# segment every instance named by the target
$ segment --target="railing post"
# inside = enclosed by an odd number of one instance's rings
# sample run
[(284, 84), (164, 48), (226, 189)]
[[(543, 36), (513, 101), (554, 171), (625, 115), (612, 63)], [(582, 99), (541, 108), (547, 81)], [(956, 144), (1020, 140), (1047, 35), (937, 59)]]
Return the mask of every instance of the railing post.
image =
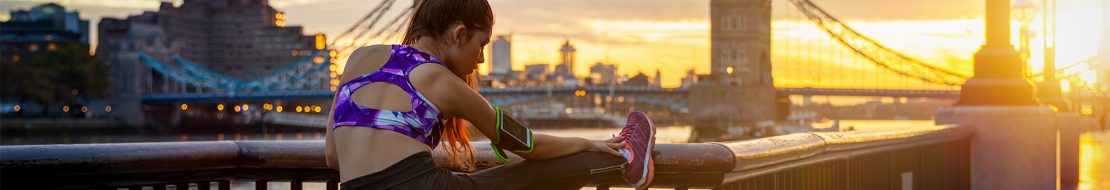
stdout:
[(230, 180), (222, 180), (218, 181), (218, 189), (221, 190), (230, 190)]
[(293, 179), (290, 183), (290, 189), (293, 190), (302, 190), (303, 188), (303, 183), (301, 183), (305, 180), (297, 179)]
[(176, 190), (189, 190), (189, 183), (187, 182), (183, 182), (181, 183), (177, 183), (174, 185)]
[(1082, 129), (1088, 123), (1078, 122), (1082, 119), (1076, 112), (1070, 112), (1066, 113), (1060, 113), (1057, 125), (1059, 133), (1059, 154), (1060, 186), (1064, 189), (1077, 189), (1079, 181), (1079, 160), (1080, 136)]
[(946, 124), (955, 123), (976, 129), (975, 135), (970, 139), (971, 189), (983, 190), (1004, 189), (1059, 189), (1059, 133), (1056, 113), (1046, 107), (1036, 106), (1038, 103), (1034, 98), (1033, 86), (1022, 74), (1024, 62), (1010, 43), (1010, 0), (985, 0), (985, 43), (974, 57), (974, 75), (962, 85), (960, 98), (956, 103), (956, 107), (943, 109), (938, 112), (936, 119), (938, 124)]
[(338, 190), (339, 180), (335, 179), (331, 179), (333, 180), (328, 180), (326, 183), (326, 189), (329, 190)]
[(256, 180), (255, 183), (255, 189), (258, 190), (267, 190), (268, 188), (268, 180)]
[(963, 127), (971, 127), (977, 132), (969, 139), (970, 149), (970, 181), (971, 189), (983, 190), (1004, 189), (1058, 189), (1058, 134), (1056, 113), (1046, 107), (1036, 106), (957, 106), (939, 110), (936, 117), (937, 124), (958, 124)]

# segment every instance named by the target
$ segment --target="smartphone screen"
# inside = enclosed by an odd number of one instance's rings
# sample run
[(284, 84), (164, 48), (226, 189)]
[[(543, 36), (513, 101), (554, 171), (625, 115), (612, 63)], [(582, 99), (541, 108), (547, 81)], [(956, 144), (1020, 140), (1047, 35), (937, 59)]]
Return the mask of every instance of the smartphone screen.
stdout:
[(529, 150), (532, 145), (532, 136), (529, 129), (522, 125), (517, 121), (507, 115), (502, 115), (503, 122), (501, 135), (500, 141), (502, 148), (510, 150)]

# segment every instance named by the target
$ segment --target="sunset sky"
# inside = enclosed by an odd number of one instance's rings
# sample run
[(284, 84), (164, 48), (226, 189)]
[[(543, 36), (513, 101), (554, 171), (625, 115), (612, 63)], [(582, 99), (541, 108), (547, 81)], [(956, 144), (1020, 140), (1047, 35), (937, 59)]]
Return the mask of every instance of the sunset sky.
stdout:
[[(589, 65), (607, 60), (618, 65), (620, 75), (630, 75), (640, 72), (653, 76), (656, 70), (662, 70), (664, 87), (676, 87), (687, 70), (693, 68), (699, 73), (708, 73), (709, 61), (709, 0), (569, 0), (547, 1), (489, 0), (497, 17), (494, 34), (512, 34), (514, 68), (522, 69), (525, 64), (558, 62), (558, 47), (567, 39), (579, 50), (575, 74), (586, 77)], [(814, 0), (818, 5), (864, 34), (892, 48), (929, 63), (970, 74), (972, 54), (983, 43), (982, 30), (983, 0)], [(807, 21), (785, 0), (774, 0), (773, 52), (776, 86), (848, 87), (863, 86), (895, 88), (922, 84), (894, 79), (881, 81), (869, 76), (896, 76), (870, 63), (855, 60), (849, 52)], [(1058, 31), (1058, 66), (1069, 65), (1092, 56), (1097, 51), (1100, 38), (1099, 21), (1101, 0), (1059, 0)], [(376, 5), (381, 0), (270, 0), (274, 7), (286, 13), (287, 25), (303, 25), (307, 33), (324, 33), (335, 37)], [(100, 17), (123, 17), (157, 9), (158, 0), (4, 0), (0, 5), (0, 20), (6, 20), (11, 9), (25, 9), (38, 3), (57, 2), (70, 9), (76, 9), (95, 26)], [(1040, 70), (1040, 17), (1034, 23), (1033, 70)], [(399, 0), (395, 8), (410, 5), (410, 0)]]

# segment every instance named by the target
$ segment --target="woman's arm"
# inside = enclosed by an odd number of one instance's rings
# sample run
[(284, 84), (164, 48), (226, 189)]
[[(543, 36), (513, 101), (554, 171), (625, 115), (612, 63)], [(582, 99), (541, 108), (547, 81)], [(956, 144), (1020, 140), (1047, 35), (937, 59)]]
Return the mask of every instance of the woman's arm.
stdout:
[[(411, 71), (410, 76), (415, 88), (428, 99), (446, 116), (459, 117), (469, 121), (479, 132), (488, 137), (498, 135), (495, 126), (495, 110), (480, 94), (469, 87), (445, 67), (434, 64), (424, 64)], [(533, 151), (526, 153), (515, 153), (526, 159), (543, 159), (560, 157), (583, 151), (598, 151), (605, 152), (620, 156), (614, 149), (622, 146), (612, 141), (605, 141), (589, 140), (576, 137), (561, 137), (539, 134), (535, 134)]]
[(518, 153), (514, 153), (526, 159), (541, 159), (554, 158), (572, 154), (583, 151), (596, 151), (609, 153), (618, 156), (623, 156), (614, 149), (624, 146), (616, 142), (616, 138), (602, 141), (598, 140), (591, 140), (575, 137), (561, 137), (542, 134), (534, 134), (534, 148), (532, 152), (524, 154)]

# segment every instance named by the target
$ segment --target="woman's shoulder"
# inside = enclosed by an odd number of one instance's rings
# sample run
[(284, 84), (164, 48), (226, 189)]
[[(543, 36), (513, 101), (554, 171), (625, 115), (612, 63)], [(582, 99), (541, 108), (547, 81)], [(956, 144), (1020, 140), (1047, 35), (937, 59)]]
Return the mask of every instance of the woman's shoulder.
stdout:
[(351, 52), (351, 53), (348, 57), (348, 63), (355, 63), (355, 64), (372, 62), (374, 61), (364, 61), (367, 60), (378, 60), (389, 57), (392, 52), (392, 45), (372, 45), (360, 47)]
[(360, 47), (356, 49), (351, 53), (350, 57), (354, 58), (355, 57), (361, 57), (379, 55), (379, 56), (383, 54), (387, 55), (392, 52), (392, 47), (395, 45), (380, 44), (382, 45), (373, 45)]
[(344, 72), (344, 76), (348, 73), (356, 74), (354, 76), (360, 76), (382, 67), (388, 59), (392, 51), (391, 45), (373, 45), (367, 46), (360, 47), (352, 52), (347, 58), (347, 61), (344, 67), (344, 71), (353, 71), (351, 72)]

